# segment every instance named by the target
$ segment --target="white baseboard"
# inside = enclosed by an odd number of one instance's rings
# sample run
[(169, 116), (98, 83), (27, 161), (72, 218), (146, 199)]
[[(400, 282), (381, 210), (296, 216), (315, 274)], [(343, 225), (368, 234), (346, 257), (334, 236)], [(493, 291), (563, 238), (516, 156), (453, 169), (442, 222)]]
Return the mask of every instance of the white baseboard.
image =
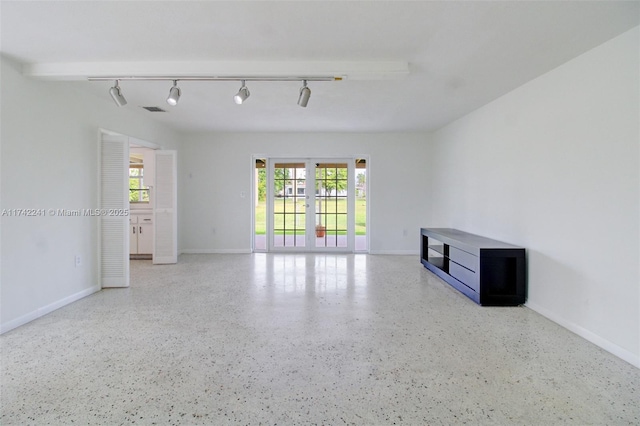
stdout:
[(372, 250), (371, 249), (370, 254), (377, 255), (412, 255), (419, 256), (419, 251), (411, 250)]
[(180, 254), (248, 254), (252, 253), (251, 249), (182, 249)]
[[(251, 254), (253, 250), (249, 249), (181, 249), (179, 254)], [(412, 255), (418, 256), (420, 255), (419, 251), (411, 250), (380, 250), (378, 251), (370, 251), (368, 254), (385, 255)], [(367, 254), (366, 252), (356, 252), (356, 254)], [(315, 253), (326, 253), (319, 251)], [(264, 251), (259, 253), (265, 253)]]
[(36, 310), (0, 325), (0, 334), (2, 334), (28, 323), (52, 312), (58, 309), (94, 293), (101, 290), (100, 286), (93, 286), (45, 306), (37, 309)]
[(636, 367), (640, 368), (640, 355), (631, 352), (613, 343), (578, 325), (573, 323), (550, 311), (534, 303), (526, 302), (525, 306), (565, 328), (583, 338), (607, 351)]

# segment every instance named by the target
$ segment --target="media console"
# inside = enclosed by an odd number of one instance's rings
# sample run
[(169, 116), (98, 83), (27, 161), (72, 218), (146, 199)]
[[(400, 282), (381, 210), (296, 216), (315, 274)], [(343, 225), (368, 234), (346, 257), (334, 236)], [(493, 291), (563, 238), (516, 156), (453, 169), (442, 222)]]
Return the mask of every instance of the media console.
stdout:
[(516, 306), (524, 303), (526, 298), (526, 270), (525, 249), (480, 236), (449, 228), (421, 228), (421, 264), (478, 304), (488, 306)]

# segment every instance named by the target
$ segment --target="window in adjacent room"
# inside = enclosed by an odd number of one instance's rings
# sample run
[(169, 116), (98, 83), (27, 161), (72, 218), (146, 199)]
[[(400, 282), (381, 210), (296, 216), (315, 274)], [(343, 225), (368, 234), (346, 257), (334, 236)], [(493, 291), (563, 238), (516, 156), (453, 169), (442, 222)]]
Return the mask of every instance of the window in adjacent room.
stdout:
[(149, 203), (149, 187), (144, 184), (144, 172), (143, 159), (141, 154), (131, 154), (129, 168), (129, 199), (130, 203)]

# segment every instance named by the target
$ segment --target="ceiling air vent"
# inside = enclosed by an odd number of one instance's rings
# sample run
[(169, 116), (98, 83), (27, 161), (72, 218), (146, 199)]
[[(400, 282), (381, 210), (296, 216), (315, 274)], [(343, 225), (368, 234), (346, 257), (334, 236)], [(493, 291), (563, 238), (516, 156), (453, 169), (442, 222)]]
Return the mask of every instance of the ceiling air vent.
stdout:
[(143, 108), (150, 112), (166, 112), (166, 111), (158, 107), (152, 106), (144, 106), (141, 108)]

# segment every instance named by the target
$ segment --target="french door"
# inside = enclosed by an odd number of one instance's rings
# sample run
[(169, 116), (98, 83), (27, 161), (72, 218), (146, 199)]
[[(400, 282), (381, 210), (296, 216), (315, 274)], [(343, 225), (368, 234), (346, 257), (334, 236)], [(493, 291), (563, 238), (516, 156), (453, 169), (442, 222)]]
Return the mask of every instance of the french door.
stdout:
[(267, 228), (268, 250), (273, 251), (333, 251), (354, 252), (355, 224), (354, 207), (356, 198), (350, 189), (355, 187), (354, 173), (355, 165), (354, 159), (270, 159), (268, 163), (267, 194)]

